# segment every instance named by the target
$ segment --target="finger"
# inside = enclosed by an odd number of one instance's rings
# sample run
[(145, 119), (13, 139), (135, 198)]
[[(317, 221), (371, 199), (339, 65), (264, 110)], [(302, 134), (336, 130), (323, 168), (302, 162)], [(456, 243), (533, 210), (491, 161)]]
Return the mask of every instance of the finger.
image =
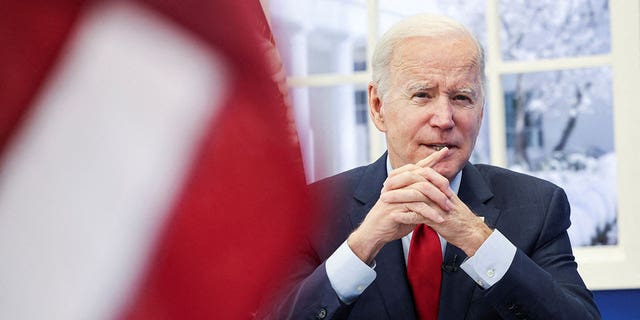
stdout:
[(420, 191), (416, 188), (405, 187), (400, 189), (390, 190), (385, 192), (381, 194), (380, 199), (382, 201), (389, 204), (407, 203), (412, 202), (425, 202), (430, 200)]
[(392, 176), (388, 177), (383, 184), (383, 191), (396, 189), (404, 187), (414, 183), (423, 181), (426, 179), (430, 181), (434, 184), (444, 193), (449, 197), (454, 193), (450, 188), (449, 180), (431, 168), (427, 167), (423, 168), (412, 165), (410, 166), (403, 166), (402, 172), (396, 173)]
[(407, 187), (418, 190), (425, 198), (427, 204), (433, 203), (440, 207), (442, 210), (447, 211), (451, 210), (453, 208), (453, 204), (449, 199), (449, 194), (445, 193), (438, 187), (430, 182), (419, 182)]
[(420, 168), (421, 167), (415, 164), (407, 164), (399, 168), (393, 170), (389, 173), (388, 177), (393, 177), (393, 176), (401, 174), (405, 172), (412, 171), (413, 171)]
[(380, 200), (390, 204), (397, 203), (422, 202), (429, 204), (433, 204), (441, 208), (442, 210), (447, 211), (451, 210), (452, 205), (448, 198), (449, 197), (431, 183), (426, 181), (424, 182), (419, 182), (403, 188), (387, 191), (381, 194)]
[(428, 181), (434, 185), (443, 193), (449, 198), (451, 198), (455, 194), (451, 188), (449, 180), (433, 169), (431, 168), (422, 168), (418, 171), (413, 171), (420, 175)]
[(435, 152), (430, 155), (424, 159), (420, 160), (415, 164), (423, 168), (427, 167), (431, 167), (433, 166), (441, 160), (447, 155), (449, 150), (447, 147), (443, 147), (442, 149)]
[(411, 211), (394, 211), (390, 213), (390, 215), (394, 222), (401, 224), (412, 225), (416, 225), (421, 224), (426, 222), (426, 219), (421, 215), (415, 212)]
[(388, 190), (392, 190), (402, 188), (418, 182), (426, 181), (426, 179), (421, 171), (425, 169), (417, 167), (415, 170), (410, 171), (406, 171), (396, 175), (388, 177), (383, 184), (383, 192)]
[(457, 213), (465, 213), (465, 214), (470, 216), (477, 217), (477, 215), (471, 211), (467, 205), (456, 195), (454, 194), (450, 199), (452, 207), (452, 212)]
[(422, 216), (422, 217), (428, 221), (421, 222), (424, 223), (431, 224), (436, 223), (440, 223), (444, 222), (444, 212), (437, 210), (423, 202), (415, 202), (413, 203), (406, 203), (405, 207), (407, 211), (411, 211), (416, 213)]

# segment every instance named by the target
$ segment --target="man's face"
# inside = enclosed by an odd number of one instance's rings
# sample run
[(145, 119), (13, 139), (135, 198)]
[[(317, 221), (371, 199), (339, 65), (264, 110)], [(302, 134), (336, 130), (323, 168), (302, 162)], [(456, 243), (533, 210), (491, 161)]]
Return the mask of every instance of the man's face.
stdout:
[(419, 37), (404, 39), (394, 50), (391, 62), (388, 87), (381, 98), (375, 84), (369, 87), (371, 113), (377, 128), (385, 133), (391, 165), (395, 168), (421, 160), (446, 145), (450, 150), (447, 157), (433, 167), (436, 171), (451, 180), (470, 158), (481, 123), (483, 110), (483, 93), (478, 70), (477, 49), (471, 40), (463, 36), (448, 35), (435, 38)]

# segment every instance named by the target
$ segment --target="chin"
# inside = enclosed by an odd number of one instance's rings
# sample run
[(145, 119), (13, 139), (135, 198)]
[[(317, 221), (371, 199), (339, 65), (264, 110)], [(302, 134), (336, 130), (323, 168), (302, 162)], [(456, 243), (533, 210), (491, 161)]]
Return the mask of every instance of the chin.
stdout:
[(458, 166), (455, 165), (446, 161), (445, 162), (436, 164), (433, 168), (436, 172), (450, 180), (457, 174), (459, 170)]

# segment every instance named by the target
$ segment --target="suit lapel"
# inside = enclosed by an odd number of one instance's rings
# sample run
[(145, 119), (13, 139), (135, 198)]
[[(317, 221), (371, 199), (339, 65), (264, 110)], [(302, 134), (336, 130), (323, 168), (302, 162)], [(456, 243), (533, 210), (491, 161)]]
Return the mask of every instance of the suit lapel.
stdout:
[[(412, 298), (408, 284), (401, 240), (397, 240), (389, 243), (383, 247), (375, 259), (377, 276), (375, 282), (366, 290), (375, 290), (382, 299), (390, 318), (395, 319), (414, 319), (415, 315)], [(367, 168), (354, 192), (354, 198), (357, 200), (350, 211), (350, 218), (354, 230), (364, 219), (366, 215), (378, 200), (383, 183), (387, 177), (386, 164), (386, 153)]]
[(500, 210), (491, 205), (490, 200), (494, 197), (490, 187), (481, 174), (474, 166), (468, 163), (463, 169), (463, 173), (459, 193), (458, 193), (461, 200), (475, 213), (479, 216), (483, 217), (485, 223), (490, 227), (494, 229), (500, 214)]
[[(439, 319), (464, 319), (468, 310), (476, 284), (459, 266), (467, 257), (465, 253), (460, 249), (450, 244), (447, 244), (444, 260), (443, 274), (441, 292), (441, 297), (439, 311)], [(493, 196), (489, 186), (483, 178), (479, 171), (468, 162), (463, 169), (462, 179), (458, 195), (461, 200), (475, 213), (479, 216), (484, 217), (485, 222), (489, 227), (493, 228), (500, 214), (499, 210), (488, 203)]]
[(387, 152), (384, 155), (366, 168), (357, 186), (355, 187), (353, 195), (356, 201), (356, 205), (350, 209), (350, 217), (353, 229), (355, 229), (364, 219), (366, 215), (376, 202), (380, 196), (380, 192), (383, 184), (387, 176), (386, 167), (386, 158)]

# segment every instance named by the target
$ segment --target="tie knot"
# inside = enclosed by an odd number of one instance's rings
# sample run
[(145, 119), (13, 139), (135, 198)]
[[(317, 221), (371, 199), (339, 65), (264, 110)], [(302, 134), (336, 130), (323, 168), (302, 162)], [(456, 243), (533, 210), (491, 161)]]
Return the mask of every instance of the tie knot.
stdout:
[(424, 224), (420, 224), (414, 228), (413, 234), (411, 240), (412, 245), (414, 241), (418, 241), (422, 239), (429, 239), (438, 238), (437, 233), (429, 226)]

